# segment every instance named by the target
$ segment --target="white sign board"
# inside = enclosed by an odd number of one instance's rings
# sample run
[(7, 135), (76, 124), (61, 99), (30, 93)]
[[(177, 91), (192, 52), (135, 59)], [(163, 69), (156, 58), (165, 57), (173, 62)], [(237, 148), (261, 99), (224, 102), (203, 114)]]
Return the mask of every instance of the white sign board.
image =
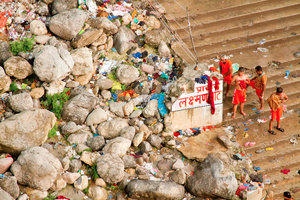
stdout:
[[(187, 94), (183, 94), (176, 100), (172, 106), (172, 111), (176, 111), (194, 108), (207, 106), (211, 105), (207, 103), (208, 97), (208, 84), (203, 84), (195, 83), (194, 92), (194, 93)], [(222, 104), (223, 96), (223, 80), (219, 80), (219, 89), (215, 91), (215, 81), (213, 81), (213, 96), (215, 105)]]

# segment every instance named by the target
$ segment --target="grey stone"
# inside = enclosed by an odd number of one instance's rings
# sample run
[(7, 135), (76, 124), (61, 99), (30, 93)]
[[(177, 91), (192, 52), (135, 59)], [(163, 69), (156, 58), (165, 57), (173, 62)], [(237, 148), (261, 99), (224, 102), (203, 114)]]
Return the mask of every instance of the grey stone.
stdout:
[(140, 149), (142, 153), (147, 153), (152, 151), (152, 147), (150, 143), (146, 141), (143, 141), (139, 146)]
[(91, 137), (87, 139), (87, 144), (93, 151), (97, 151), (101, 150), (104, 146), (105, 145), (105, 141), (103, 136), (97, 136), (95, 137)]
[(62, 133), (68, 135), (72, 134), (79, 130), (80, 130), (81, 127), (76, 125), (76, 123), (71, 121), (69, 122), (68, 122), (64, 125), (63, 125), (62, 129)]
[(107, 18), (105, 17), (96, 17), (98, 18), (93, 18), (89, 20), (90, 25), (94, 28), (100, 29), (104, 29), (104, 32), (108, 34), (114, 34), (118, 32), (118, 27), (112, 22)]
[(11, 195), (12, 197), (16, 199), (19, 195), (20, 191), (17, 181), (17, 178), (14, 176), (7, 176), (6, 178), (0, 179), (0, 188), (1, 188)]
[(125, 53), (128, 49), (132, 48), (135, 45), (131, 42), (135, 39), (136, 36), (134, 32), (130, 29), (125, 26), (121, 26), (117, 34), (115, 34), (113, 41), (114, 46), (117, 50), (119, 54), (121, 54)]
[(0, 64), (1, 64), (6, 61), (9, 57), (13, 56), (12, 52), (10, 50), (10, 46), (8, 42), (4, 41), (0, 41)]
[(153, 117), (157, 111), (158, 103), (159, 102), (155, 99), (154, 99), (150, 101), (149, 101), (147, 105), (143, 110), (143, 113), (144, 117), (149, 118), (149, 117)]
[(88, 116), (86, 120), (86, 123), (88, 126), (95, 125), (99, 124), (107, 120), (108, 119), (108, 115), (107, 114), (103, 109), (99, 108), (98, 108), (94, 110), (88, 115)]
[(185, 183), (186, 179), (186, 175), (183, 169), (179, 169), (174, 172), (172, 174), (171, 172), (170, 179), (173, 181), (178, 184), (184, 185), (183, 184)]
[(158, 169), (162, 170), (167, 171), (171, 170), (174, 162), (172, 160), (168, 159), (161, 159), (163, 160), (159, 160), (157, 164)]
[(158, 48), (158, 51), (161, 57), (169, 57), (171, 56), (171, 52), (169, 48), (165, 42), (163, 41), (161, 41)]
[(74, 187), (79, 190), (83, 190), (88, 187), (88, 177), (85, 175), (84, 175), (80, 177), (74, 182)]
[(8, 100), (9, 103), (12, 109), (16, 112), (20, 112), (32, 109), (33, 107), (33, 102), (32, 98), (29, 93), (25, 92), (24, 93), (20, 93), (9, 97)]
[(139, 73), (138, 69), (133, 66), (127, 65), (120, 65), (117, 70), (117, 77), (120, 82), (120, 83), (125, 84), (129, 84), (135, 81), (139, 78)]
[(187, 179), (186, 187), (189, 192), (194, 195), (199, 197), (204, 196), (206, 197), (232, 199), (235, 195), (235, 193), (238, 187), (238, 183), (235, 177), (235, 174), (229, 168), (225, 167), (223, 162), (219, 159), (214, 157), (213, 155), (209, 154), (207, 158), (201, 163), (200, 167), (195, 170), (195, 174), (191, 176)]
[(136, 134), (133, 139), (133, 142), (132, 142), (135, 147), (138, 147), (141, 143), (143, 140), (144, 136), (144, 132), (140, 132)]
[(91, 185), (88, 190), (88, 196), (92, 198), (94, 200), (106, 200), (108, 195), (107, 196), (107, 191), (103, 188), (95, 185)]
[(110, 79), (104, 78), (102, 79), (98, 79), (96, 83), (97, 86), (99, 86), (99, 89), (102, 90), (106, 90), (110, 89), (113, 85), (113, 81)]
[(54, 0), (51, 6), (51, 11), (52, 15), (54, 15), (61, 12), (66, 11), (71, 9), (79, 7), (78, 6), (78, 1), (62, 0)]
[(159, 123), (157, 123), (150, 127), (150, 129), (154, 134), (158, 134), (162, 132), (163, 130), (163, 126), (164, 128), (163, 123), (157, 122)]
[(135, 168), (136, 166), (136, 162), (134, 157), (129, 155), (124, 155), (122, 158), (122, 159), (124, 163), (125, 168)]
[(184, 168), (184, 164), (182, 160), (178, 159), (177, 159), (173, 165), (172, 168), (173, 169), (177, 170), (178, 169), (183, 169)]
[[(72, 39), (79, 33), (87, 19), (88, 15), (84, 11), (77, 9), (70, 9), (72, 10), (67, 10), (59, 13), (59, 14), (53, 16), (50, 20), (49, 29), (56, 35), (65, 40), (70, 40)], [(65, 3), (67, 4), (68, 1), (66, 0)], [(55, 3), (55, 1), (53, 5), (54, 7)]]
[(110, 111), (114, 113), (115, 114), (120, 117), (124, 117), (124, 113), (123, 108), (124, 107), (126, 103), (124, 102), (112, 102), (109, 104), (110, 110)]
[(162, 39), (161, 35), (160, 34), (160, 30), (149, 30), (151, 31), (147, 31), (145, 35), (145, 42), (151, 46), (157, 47), (159, 46)]
[(132, 112), (129, 117), (131, 118), (135, 118), (139, 117), (142, 113), (142, 110), (136, 110)]
[(106, 154), (114, 154), (120, 156), (121, 156), (125, 155), (131, 145), (131, 141), (125, 138), (121, 137), (117, 137), (111, 140), (104, 146), (103, 151)]
[(101, 94), (104, 99), (111, 99), (112, 96), (110, 91), (106, 90), (103, 90), (102, 89)]
[(81, 161), (77, 159), (74, 159), (70, 161), (70, 164), (69, 171), (75, 173), (76, 171), (77, 173), (79, 169), (80, 170), (82, 166), (82, 162)]
[(120, 132), (120, 136), (128, 139), (131, 141), (132, 141), (135, 135), (135, 128), (131, 126), (130, 126), (123, 128)]
[(49, 16), (50, 12), (49, 14), (49, 9), (47, 4), (43, 2), (39, 1), (37, 4), (37, 6), (36, 10), (37, 14), (41, 15), (42, 16)]
[(159, 149), (161, 147), (162, 139), (157, 135), (151, 134), (153, 135), (150, 135), (147, 139), (150, 144), (155, 147)]
[(11, 168), (12, 173), (15, 175), (19, 183), (23, 185), (27, 185), (32, 188), (41, 190), (45, 191), (49, 189), (53, 184), (59, 174), (62, 173), (62, 166), (59, 160), (54, 156), (50, 152), (44, 148), (40, 147), (32, 147), (22, 152), (18, 158), (13, 164)]
[(72, 72), (73, 75), (86, 75), (92, 73), (93, 73), (94, 69), (93, 64), (92, 52), (89, 48), (86, 47), (77, 49), (71, 51), (71, 55), (73, 59), (74, 63), (74, 66)]
[(14, 198), (7, 192), (1, 188), (0, 189), (0, 194), (1, 200), (14, 200)]
[(24, 111), (9, 118), (0, 123), (0, 151), (3, 151), (7, 153), (17, 154), (24, 150), (34, 146), (38, 146), (42, 144), (46, 141), (48, 137), (48, 133), (53, 127), (56, 121), (55, 115), (51, 112), (47, 110), (43, 109), (36, 109), (34, 110)]
[(78, 94), (73, 96), (71, 92), (71, 98), (68, 102), (64, 104), (62, 115), (62, 119), (69, 121), (73, 121), (77, 124), (83, 124), (85, 121), (89, 113), (93, 110), (96, 105), (97, 101), (97, 99), (93, 94), (83, 91), (82, 91)]
[(10, 77), (6, 75), (3, 68), (1, 66), (0, 69), (0, 94), (5, 93), (3, 92), (9, 91), (10, 87), (11, 81)]
[(184, 198), (184, 194), (185, 192), (184, 187), (173, 182), (152, 181), (150, 180), (131, 180), (128, 184), (126, 188), (126, 192), (128, 193), (131, 198), (142, 199), (155, 199), (174, 200), (180, 200)]
[(4, 67), (5, 71), (8, 76), (13, 76), (18, 79), (23, 79), (32, 74), (33, 72), (31, 64), (25, 59), (19, 56), (12, 56), (4, 62)]
[(70, 135), (67, 140), (68, 140), (69, 143), (74, 144), (84, 144), (86, 143), (88, 138), (91, 137), (92, 137), (92, 133), (86, 132), (78, 132), (80, 133), (75, 133)]
[(30, 24), (30, 32), (35, 35), (46, 35), (48, 31), (47, 30), (46, 26), (42, 21), (38, 20), (33, 20)]
[(115, 184), (119, 182), (123, 179), (124, 175), (124, 164), (122, 160), (119, 156), (112, 154), (104, 154), (104, 155), (99, 157), (97, 161), (97, 171), (101, 178), (106, 182), (110, 184)]
[(120, 132), (123, 128), (128, 127), (128, 123), (126, 119), (118, 118), (114, 118), (114, 119), (102, 123), (97, 127), (98, 133), (104, 137), (106, 139), (111, 139), (120, 136)]
[(58, 49), (52, 46), (46, 45), (39, 51), (35, 57), (33, 69), (35, 73), (39, 78), (42, 81), (50, 82), (55, 81), (61, 80), (67, 76), (71, 71), (73, 68), (74, 62), (70, 54), (66, 49), (60, 48)]

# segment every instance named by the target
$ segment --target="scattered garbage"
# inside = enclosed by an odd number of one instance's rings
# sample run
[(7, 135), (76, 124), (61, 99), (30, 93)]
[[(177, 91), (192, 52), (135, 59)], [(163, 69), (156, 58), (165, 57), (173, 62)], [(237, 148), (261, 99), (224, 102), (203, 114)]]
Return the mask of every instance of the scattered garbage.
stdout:
[(268, 52), (270, 51), (266, 48), (258, 47), (257, 50), (264, 53)]
[(290, 172), (290, 169), (284, 169), (280, 171), (282, 173), (286, 175)]

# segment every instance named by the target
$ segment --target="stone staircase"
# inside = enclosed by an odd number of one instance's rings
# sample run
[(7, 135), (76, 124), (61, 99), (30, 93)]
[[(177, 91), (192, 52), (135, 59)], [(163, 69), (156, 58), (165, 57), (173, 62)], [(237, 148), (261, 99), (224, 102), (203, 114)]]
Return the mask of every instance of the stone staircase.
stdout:
[[(249, 73), (254, 75), (254, 68), (258, 65), (262, 66), (268, 77), (267, 89), (264, 97), (265, 101), (279, 84), (289, 96), (289, 100), (286, 104), (289, 111), (300, 109), (300, 58), (296, 58), (293, 54), (300, 51), (300, 0), (294, 0), (197, 0), (186, 1), (182, 0), (157, 0), (166, 10), (166, 18), (170, 27), (174, 30), (189, 50), (193, 52), (188, 26), (187, 14), (184, 9), (188, 7), (193, 39), (199, 62), (218, 65), (212, 58), (223, 54), (231, 56), (231, 61), (247, 68)], [(266, 184), (266, 190), (274, 192), (274, 200), (281, 199), (283, 191), (291, 191), (295, 199), (300, 199), (300, 175), (296, 173), (300, 168), (300, 137), (297, 145), (292, 145), (289, 140), (296, 134), (300, 134), (300, 118), (296, 112), (284, 113), (283, 125), (286, 131), (275, 136), (267, 133), (270, 110), (266, 101), (263, 112), (257, 114), (255, 110), (259, 105), (255, 90), (249, 87), (247, 94), (247, 102), (245, 106), (245, 111), (248, 115), (244, 117), (238, 113), (236, 119), (232, 120), (228, 113), (232, 113), (232, 99), (233, 89), (230, 90), (230, 97), (224, 99), (224, 126), (242, 127), (237, 137), (242, 146), (246, 141), (254, 141), (258, 144), (253, 147), (245, 147), (245, 152), (249, 155), (255, 166), (261, 167), (261, 173), (266, 174), (266, 179), (270, 179), (271, 184)], [(184, 49), (176, 42), (172, 43), (172, 49), (189, 64), (194, 64)], [(274, 150), (258, 154), (254, 151), (272, 146)], [(247, 124), (249, 138), (245, 137), (243, 123)], [(284, 175), (280, 171), (285, 168), (292, 170), (288, 175)], [(289, 79), (284, 79), (285, 71), (290, 71)], [(267, 123), (258, 123), (256, 119), (266, 119)], [(259, 51), (259, 47), (268, 51), (264, 52)], [(279, 65), (271, 65), (272, 62)]]

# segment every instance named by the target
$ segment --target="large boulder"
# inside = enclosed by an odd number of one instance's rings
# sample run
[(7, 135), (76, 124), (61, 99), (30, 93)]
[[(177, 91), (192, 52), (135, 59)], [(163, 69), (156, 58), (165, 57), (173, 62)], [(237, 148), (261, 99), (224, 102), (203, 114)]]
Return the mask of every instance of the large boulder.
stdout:
[(186, 186), (187, 190), (192, 194), (199, 197), (206, 197), (219, 198), (232, 199), (235, 195), (235, 193), (238, 187), (238, 183), (236, 179), (235, 174), (229, 168), (224, 166), (224, 162), (217, 158), (216, 158), (210, 154), (201, 164), (199, 168), (195, 170), (195, 174), (189, 177), (187, 181)]
[(46, 191), (52, 186), (57, 178), (57, 176), (61, 174), (63, 170), (62, 166), (58, 158), (57, 158), (46, 149), (41, 147), (32, 147), (22, 152), (18, 158), (13, 164), (11, 168), (12, 173), (15, 175), (19, 184), (26, 185), (32, 188), (41, 190)]
[(107, 18), (105, 17), (98, 17), (96, 18), (92, 18), (89, 20), (89, 24), (94, 28), (99, 29), (104, 29), (104, 32), (108, 34), (114, 34), (118, 32), (118, 27), (112, 22)]
[(136, 36), (134, 32), (130, 29), (125, 26), (121, 26), (117, 34), (115, 34), (113, 44), (114, 42), (114, 46), (120, 55), (124, 53), (129, 49), (135, 45), (131, 42), (135, 39)]
[(93, 63), (92, 52), (89, 48), (83, 47), (85, 48), (74, 49), (76, 50), (71, 51), (71, 55), (73, 59), (74, 63), (74, 66), (72, 72), (73, 75), (85, 75), (93, 72)]
[(73, 67), (74, 63), (73, 59), (68, 51), (61, 47), (57, 49), (56, 47), (48, 45), (45, 45), (41, 50), (35, 57), (33, 70), (42, 82), (43, 81), (49, 82), (61, 80), (67, 76), (71, 71)]
[(14, 198), (7, 192), (1, 188), (0, 189), (0, 194), (1, 200), (14, 200)]
[(138, 69), (133, 66), (129, 65), (120, 65), (117, 70), (117, 74), (116, 74), (119, 81), (123, 84), (129, 84), (135, 81), (139, 78), (139, 73)]
[[(54, 15), (63, 11), (69, 10), (75, 8), (79, 7), (78, 6), (78, 1), (62, 0), (49, 0), (51, 1), (52, 1), (51, 7), (51, 11), (52, 15)], [(48, 0), (46, 0), (46, 1), (50, 1)], [(48, 2), (47, 4), (49, 4)]]
[(154, 100), (149, 101), (147, 105), (143, 110), (143, 113), (144, 117), (149, 118), (149, 117), (153, 117), (157, 111), (158, 109), (157, 110), (158, 106), (158, 101), (156, 99), (152, 99)]
[(8, 98), (8, 101), (12, 109), (16, 112), (21, 112), (27, 110), (29, 110), (33, 108), (33, 101), (31, 95), (30, 97), (30, 93), (24, 92), (25, 93), (21, 93), (14, 95), (13, 95)]
[(59, 14), (53, 16), (50, 21), (49, 27), (52, 32), (56, 35), (65, 40), (71, 40), (79, 33), (88, 17), (87, 13), (81, 10), (77, 9), (70, 9), (72, 10), (67, 10), (59, 13)]
[(103, 32), (103, 29), (88, 29), (83, 33), (79, 35), (75, 36), (77, 37), (73, 39), (71, 43), (72, 47), (77, 48), (81, 48), (87, 46), (91, 44), (99, 38)]
[(97, 98), (92, 94), (84, 91), (77, 94), (71, 94), (71, 98), (68, 102), (64, 104), (62, 115), (63, 120), (71, 121), (75, 122), (77, 124), (83, 124), (85, 121), (88, 115), (94, 108), (97, 102)]
[(151, 46), (157, 47), (159, 46), (162, 39), (161, 32), (161, 30), (153, 30), (146, 32), (144, 41)]
[(14, 176), (8, 176), (2, 179), (0, 179), (0, 188), (4, 189), (7, 192), (14, 198), (18, 198), (20, 191), (17, 181), (17, 178)]
[(128, 184), (126, 188), (126, 192), (128, 193), (131, 198), (138, 199), (143, 199), (147, 200), (154, 199), (175, 200), (180, 200), (184, 198), (184, 194), (185, 192), (184, 187), (173, 182), (151, 181), (153, 180), (133, 180), (128, 183)]
[(124, 164), (122, 160), (119, 156), (112, 154), (106, 154), (104, 155), (99, 157), (97, 161), (97, 171), (101, 178), (106, 182), (110, 184), (115, 184), (119, 182), (123, 179), (124, 175)]
[(113, 154), (116, 155), (121, 156), (125, 155), (127, 151), (131, 145), (131, 141), (126, 138), (122, 137), (118, 137), (111, 140), (104, 146), (103, 151), (105, 153)]
[(3, 151), (9, 153), (17, 154), (26, 149), (31, 147), (38, 146), (42, 144), (46, 141), (48, 137), (48, 133), (53, 127), (55, 125), (56, 119), (55, 115), (51, 112), (47, 110), (43, 109), (37, 109), (33, 110), (24, 111), (9, 118), (0, 123), (0, 151)]
[(120, 135), (120, 131), (124, 128), (129, 126), (127, 121), (126, 119), (118, 118), (114, 118), (114, 119), (102, 123), (97, 127), (98, 133), (104, 137), (106, 139), (111, 139), (119, 136)]
[(98, 108), (94, 110), (88, 115), (88, 116), (86, 120), (86, 123), (88, 126), (95, 125), (99, 124), (106, 121), (108, 119), (108, 115), (102, 108)]
[(31, 64), (25, 59), (19, 56), (15, 56), (11, 57), (4, 62), (4, 66), (6, 74), (10, 76), (13, 76), (18, 79), (23, 79), (32, 74), (33, 72)]
[(5, 93), (3, 92), (9, 91), (10, 87), (11, 81), (10, 77), (6, 75), (4, 70), (1, 66), (0, 69), (0, 94)]

